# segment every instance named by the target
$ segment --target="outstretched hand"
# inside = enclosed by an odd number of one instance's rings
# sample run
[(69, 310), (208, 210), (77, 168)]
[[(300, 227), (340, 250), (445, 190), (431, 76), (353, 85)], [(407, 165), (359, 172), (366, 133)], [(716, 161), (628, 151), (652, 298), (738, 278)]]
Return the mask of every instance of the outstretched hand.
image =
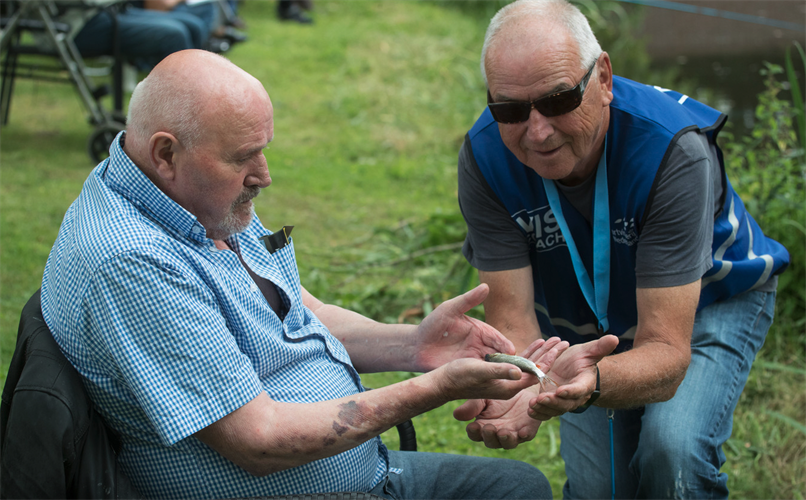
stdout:
[(507, 353), (515, 353), (515, 346), (493, 327), (481, 321), (465, 315), (469, 310), (483, 302), (489, 293), (489, 288), (485, 283), (466, 293), (442, 303), (422, 321), (417, 330), (417, 365), (424, 371), (432, 370), (455, 359), (468, 358), (483, 359), (486, 354), (498, 352)]
[[(488, 448), (499, 448), (512, 449), (524, 442), (534, 439), (541, 422), (529, 417), (528, 412), (530, 403), (539, 392), (539, 386), (534, 386), (520, 392), (514, 397), (508, 400), (476, 399), (468, 401), (454, 411), (454, 417), (460, 421), (476, 420), (467, 425), (466, 430), (469, 438), (474, 441), (483, 441)], [(548, 340), (539, 339), (532, 344), (521, 354), (539, 364), (542, 370), (548, 371), (558, 357), (569, 347), (568, 343), (554, 336)]]
[(544, 421), (575, 409), (586, 402), (595, 389), (596, 377), (596, 364), (603, 358), (614, 350), (618, 344), (618, 337), (611, 335), (607, 335), (597, 340), (572, 346), (561, 356), (555, 362), (550, 375), (557, 385), (556, 391), (540, 394), (530, 401), (529, 416), (537, 420)]

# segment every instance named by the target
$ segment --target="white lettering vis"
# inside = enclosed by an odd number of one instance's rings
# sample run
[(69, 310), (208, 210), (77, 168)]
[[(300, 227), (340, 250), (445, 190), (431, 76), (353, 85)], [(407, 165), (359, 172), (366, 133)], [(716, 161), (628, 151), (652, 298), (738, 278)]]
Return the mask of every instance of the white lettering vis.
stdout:
[(533, 216), (529, 216), (528, 219), (518, 216), (516, 220), (518, 224), (527, 234), (535, 232), (535, 220)]
[(543, 221), (545, 224), (545, 233), (553, 233), (559, 230), (559, 225), (554, 215), (552, 210), (548, 210), (543, 217)]

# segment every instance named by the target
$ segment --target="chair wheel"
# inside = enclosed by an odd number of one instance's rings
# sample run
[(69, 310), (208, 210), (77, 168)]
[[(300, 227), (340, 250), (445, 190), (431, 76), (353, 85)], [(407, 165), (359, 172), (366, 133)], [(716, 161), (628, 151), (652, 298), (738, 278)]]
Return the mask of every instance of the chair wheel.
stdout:
[(109, 148), (112, 142), (119, 132), (125, 129), (125, 124), (113, 121), (98, 125), (93, 131), (88, 140), (88, 153), (90, 157), (96, 164), (101, 162), (109, 156)]

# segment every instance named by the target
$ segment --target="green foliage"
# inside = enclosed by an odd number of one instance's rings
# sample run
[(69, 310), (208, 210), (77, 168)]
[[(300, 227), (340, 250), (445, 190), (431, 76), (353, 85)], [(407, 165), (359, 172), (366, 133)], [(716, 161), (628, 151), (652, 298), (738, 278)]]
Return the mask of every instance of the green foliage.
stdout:
[[(776, 322), (783, 327), (778, 330), (790, 348), (803, 349), (806, 343), (803, 333), (806, 321), (806, 215), (804, 200), (806, 177), (806, 154), (793, 125), (793, 120), (803, 116), (803, 101), (795, 94), (795, 103), (781, 98), (783, 69), (779, 66), (767, 63), (761, 74), (765, 77), (766, 90), (760, 94), (755, 114), (756, 122), (750, 136), (725, 144), (726, 169), (733, 185), (743, 200), (748, 210), (757, 220), (768, 236), (782, 243), (790, 251), (791, 261), (788, 270), (779, 277)], [(796, 80), (793, 88), (799, 88)]]
[(795, 49), (800, 57), (801, 67), (806, 67), (806, 54), (800, 44), (796, 42), (793, 45), (787, 48), (785, 60), (787, 78), (792, 96), (792, 101), (794, 117), (798, 125), (799, 132), (797, 136), (801, 149), (806, 148), (806, 115), (803, 97), (801, 87), (802, 86), (797, 77), (797, 72), (792, 51)]

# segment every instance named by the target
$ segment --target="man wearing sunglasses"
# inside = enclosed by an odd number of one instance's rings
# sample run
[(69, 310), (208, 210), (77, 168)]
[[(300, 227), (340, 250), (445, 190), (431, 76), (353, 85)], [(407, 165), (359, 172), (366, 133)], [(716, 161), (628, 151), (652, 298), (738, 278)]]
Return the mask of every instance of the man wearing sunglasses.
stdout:
[[(682, 94), (613, 76), (609, 55), (601, 49), (584, 16), (564, 0), (519, 0), (503, 8), (491, 21), (482, 51), (482, 70), (488, 89), (488, 106), (467, 135), (459, 156), (459, 202), (469, 230), (463, 251), (491, 291), (484, 304), (487, 321), (522, 348), (540, 336), (560, 336), (572, 344), (548, 373), (559, 387), (536, 395), (532, 387), (509, 402), (471, 401), (457, 411), (457, 418), (476, 421), (468, 425), (468, 436), (491, 447), (515, 448), (538, 423), (559, 415), (567, 479), (563, 494), (570, 498), (708, 498), (727, 497), (726, 474), (719, 471), (725, 459), (720, 447), (731, 434), (732, 415), (754, 359), (772, 322), (777, 275), (788, 265), (789, 253), (778, 243), (765, 237), (728, 182), (716, 138), (727, 117)], [(620, 337), (615, 353), (595, 363), (581, 354), (582, 346), (606, 333)]]

